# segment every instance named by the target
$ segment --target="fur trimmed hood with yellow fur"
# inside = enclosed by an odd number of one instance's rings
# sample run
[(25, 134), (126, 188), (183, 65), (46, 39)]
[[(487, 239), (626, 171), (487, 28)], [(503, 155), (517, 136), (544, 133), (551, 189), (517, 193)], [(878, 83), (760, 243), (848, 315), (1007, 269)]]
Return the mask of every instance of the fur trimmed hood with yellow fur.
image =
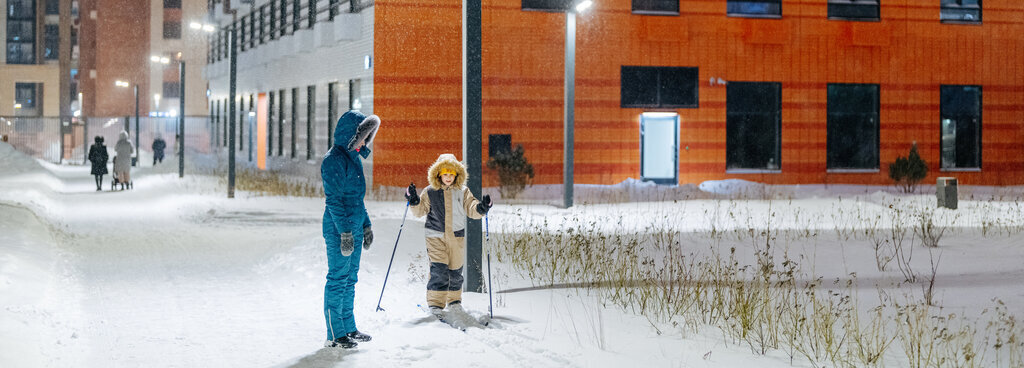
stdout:
[(441, 155), (430, 167), (428, 171), (428, 182), (432, 188), (439, 190), (444, 186), (439, 176), (442, 168), (448, 168), (456, 172), (456, 176), (455, 180), (451, 185), (456, 188), (462, 188), (466, 183), (468, 175), (464, 164), (459, 161), (453, 154), (446, 153)]

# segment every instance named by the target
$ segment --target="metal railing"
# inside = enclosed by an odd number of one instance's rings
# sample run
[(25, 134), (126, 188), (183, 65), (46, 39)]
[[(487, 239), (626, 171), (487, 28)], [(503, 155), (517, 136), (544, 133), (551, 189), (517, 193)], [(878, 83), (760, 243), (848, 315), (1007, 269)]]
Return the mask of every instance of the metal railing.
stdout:
[(294, 34), (297, 30), (312, 29), (317, 23), (332, 22), (341, 12), (356, 13), (374, 5), (374, 0), (272, 0), (255, 8), (247, 14), (240, 16), (238, 20), (227, 26), (222, 27), (215, 33), (210, 36), (208, 59), (208, 65), (229, 58), (228, 43), (230, 31), (233, 25), (237, 30), (239, 52), (245, 52), (282, 37)]

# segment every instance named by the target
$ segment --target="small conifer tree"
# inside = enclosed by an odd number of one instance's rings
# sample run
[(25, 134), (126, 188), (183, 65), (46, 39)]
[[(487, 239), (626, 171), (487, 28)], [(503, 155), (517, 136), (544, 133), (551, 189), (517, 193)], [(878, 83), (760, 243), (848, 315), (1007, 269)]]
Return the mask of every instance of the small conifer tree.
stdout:
[(520, 194), (531, 182), (534, 177), (534, 172), (533, 167), (528, 161), (524, 155), (524, 150), (521, 144), (507, 152), (499, 152), (489, 159), (486, 165), (489, 169), (496, 171), (499, 183), (499, 192), (503, 198), (509, 199), (514, 198)]
[(916, 143), (914, 142), (907, 157), (898, 156), (894, 162), (889, 165), (889, 176), (900, 189), (905, 193), (912, 193), (916, 191), (917, 186), (927, 175), (928, 168), (926, 163), (920, 156), (917, 149)]

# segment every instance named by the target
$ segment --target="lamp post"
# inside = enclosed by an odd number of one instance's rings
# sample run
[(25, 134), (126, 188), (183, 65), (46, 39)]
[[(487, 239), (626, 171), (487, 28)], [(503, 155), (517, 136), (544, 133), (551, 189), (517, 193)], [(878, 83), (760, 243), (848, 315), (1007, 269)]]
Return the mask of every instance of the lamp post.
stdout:
[(593, 5), (592, 0), (582, 0), (577, 2), (566, 11), (566, 35), (564, 69), (564, 132), (563, 175), (564, 179), (563, 196), (564, 207), (569, 209), (573, 204), (574, 164), (574, 123), (575, 67), (576, 27), (576, 14), (584, 11)]

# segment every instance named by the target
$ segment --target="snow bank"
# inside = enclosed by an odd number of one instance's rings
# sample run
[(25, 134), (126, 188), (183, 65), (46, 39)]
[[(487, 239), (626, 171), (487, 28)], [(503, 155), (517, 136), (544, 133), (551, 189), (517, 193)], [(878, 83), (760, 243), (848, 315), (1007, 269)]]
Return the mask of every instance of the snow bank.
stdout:
[(29, 172), (40, 172), (44, 171), (38, 161), (18, 151), (7, 142), (0, 142), (0, 169), (7, 176)]

